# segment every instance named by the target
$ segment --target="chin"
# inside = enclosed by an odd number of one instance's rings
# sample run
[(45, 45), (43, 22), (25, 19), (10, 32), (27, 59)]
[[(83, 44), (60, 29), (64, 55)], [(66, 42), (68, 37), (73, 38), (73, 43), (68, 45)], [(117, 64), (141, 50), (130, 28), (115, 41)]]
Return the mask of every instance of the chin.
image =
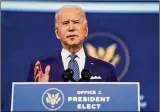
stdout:
[(69, 47), (73, 47), (76, 48), (80, 45), (75, 43), (73, 44), (68, 44)]
[(77, 48), (80, 44), (80, 42), (76, 41), (70, 41), (66, 42), (66, 45), (72, 47), (76, 47), (77, 45)]

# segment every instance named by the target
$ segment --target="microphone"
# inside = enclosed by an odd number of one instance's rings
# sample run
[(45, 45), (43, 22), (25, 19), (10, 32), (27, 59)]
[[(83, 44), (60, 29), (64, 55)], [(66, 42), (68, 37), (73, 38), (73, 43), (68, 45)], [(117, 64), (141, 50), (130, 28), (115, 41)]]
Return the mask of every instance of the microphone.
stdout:
[(90, 79), (92, 75), (90, 71), (87, 69), (83, 69), (81, 73), (81, 79), (78, 80), (78, 82), (82, 82), (83, 81), (84, 82), (88, 82)]
[(72, 82), (76, 82), (73, 78), (74, 71), (71, 69), (69, 68), (67, 69), (63, 72), (62, 77), (63, 78), (65, 82), (72, 81)]

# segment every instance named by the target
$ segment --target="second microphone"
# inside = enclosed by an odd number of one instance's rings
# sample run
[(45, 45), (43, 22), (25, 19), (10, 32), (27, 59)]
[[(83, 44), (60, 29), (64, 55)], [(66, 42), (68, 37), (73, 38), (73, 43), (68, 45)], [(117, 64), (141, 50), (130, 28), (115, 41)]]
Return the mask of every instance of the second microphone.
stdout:
[(63, 78), (65, 82), (71, 81), (72, 82), (88, 82), (90, 79), (92, 75), (90, 71), (87, 69), (83, 69), (81, 73), (81, 79), (80, 79), (77, 81), (73, 79), (74, 71), (71, 69), (69, 68), (67, 69), (63, 72), (62, 77)]

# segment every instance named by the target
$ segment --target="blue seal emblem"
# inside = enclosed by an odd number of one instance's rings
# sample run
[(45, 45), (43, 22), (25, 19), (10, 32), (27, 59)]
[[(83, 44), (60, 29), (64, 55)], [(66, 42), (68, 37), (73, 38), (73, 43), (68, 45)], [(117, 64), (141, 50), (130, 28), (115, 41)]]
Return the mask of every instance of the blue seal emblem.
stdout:
[(43, 93), (42, 98), (42, 103), (44, 107), (48, 110), (51, 110), (52, 111), (60, 109), (63, 105), (64, 103), (64, 95), (61, 90), (60, 90), (56, 88), (52, 88), (48, 89)]

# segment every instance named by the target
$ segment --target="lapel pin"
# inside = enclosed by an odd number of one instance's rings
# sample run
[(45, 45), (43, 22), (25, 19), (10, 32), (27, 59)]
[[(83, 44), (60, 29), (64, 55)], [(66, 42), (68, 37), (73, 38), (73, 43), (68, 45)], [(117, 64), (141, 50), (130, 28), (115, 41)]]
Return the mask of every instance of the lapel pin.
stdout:
[(89, 63), (93, 65), (95, 64), (93, 63)]

